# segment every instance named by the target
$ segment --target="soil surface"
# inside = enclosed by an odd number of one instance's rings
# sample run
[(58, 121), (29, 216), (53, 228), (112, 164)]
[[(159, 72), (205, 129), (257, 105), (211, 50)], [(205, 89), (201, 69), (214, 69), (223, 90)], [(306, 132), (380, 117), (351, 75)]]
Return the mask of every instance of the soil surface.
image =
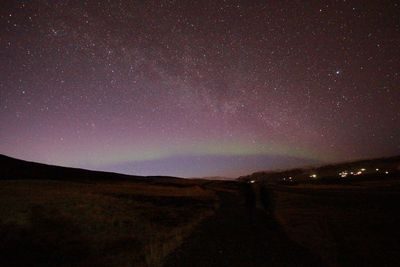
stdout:
[(214, 216), (204, 221), (184, 243), (181, 247), (168, 257), (164, 266), (168, 267), (183, 266), (200, 267), (223, 266), (247, 266), (251, 267), (262, 266), (300, 266), (311, 267), (316, 266), (321, 267), (325, 265), (315, 256), (289, 239), (267, 210), (262, 207), (255, 191), (250, 185), (242, 184), (236, 188), (235, 192), (217, 191), (220, 201), (220, 205)]

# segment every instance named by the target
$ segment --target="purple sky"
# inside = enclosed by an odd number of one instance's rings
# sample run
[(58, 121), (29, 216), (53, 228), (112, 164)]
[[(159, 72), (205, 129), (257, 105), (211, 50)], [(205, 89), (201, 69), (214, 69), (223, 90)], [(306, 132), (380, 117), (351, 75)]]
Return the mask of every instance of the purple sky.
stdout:
[(114, 1), (9, 1), (0, 6), (0, 153), (33, 161), (142, 175), (215, 176), (236, 176), (263, 170), (400, 154), (400, 6), (397, 1), (246, 1)]

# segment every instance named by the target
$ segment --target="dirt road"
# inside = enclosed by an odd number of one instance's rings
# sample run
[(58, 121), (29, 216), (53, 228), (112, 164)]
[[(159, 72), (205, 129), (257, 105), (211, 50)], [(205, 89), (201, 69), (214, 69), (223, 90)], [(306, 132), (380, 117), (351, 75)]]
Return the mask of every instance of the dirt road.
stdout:
[(183, 266), (200, 266), (204, 267), (219, 266), (249, 266), (253, 267), (262, 266), (302, 266), (309, 267), (316, 266), (320, 267), (325, 265), (320, 260), (301, 247), (289, 240), (285, 234), (269, 213), (262, 208), (251, 186), (239, 183), (233, 193), (216, 189), (220, 202), (220, 206), (215, 215), (200, 225), (197, 229), (176, 252), (169, 256), (164, 266), (170, 267)]

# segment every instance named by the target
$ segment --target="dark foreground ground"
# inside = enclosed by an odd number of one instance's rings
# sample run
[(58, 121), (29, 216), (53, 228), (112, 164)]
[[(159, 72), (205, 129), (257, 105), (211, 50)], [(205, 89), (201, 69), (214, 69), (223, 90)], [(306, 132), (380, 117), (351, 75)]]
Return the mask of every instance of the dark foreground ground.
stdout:
[(145, 266), (150, 267), (165, 266), (323, 266), (316, 257), (290, 240), (271, 216), (262, 208), (253, 191), (248, 184), (236, 182), (174, 181), (170, 183), (140, 182), (109, 182), (83, 183), (63, 181), (6, 179), (0, 181), (0, 267), (15, 266)]
[(165, 266), (171, 267), (176, 266), (278, 266), (325, 266), (322, 262), (308, 251), (290, 240), (268, 212), (264, 210), (250, 185), (246, 184), (230, 185), (230, 190), (217, 190), (220, 201), (220, 206), (216, 213), (199, 226), (195, 231), (167, 260)]
[(313, 185), (301, 184), (297, 186), (270, 186), (269, 190), (274, 210), (274, 216), (292, 239), (320, 256), (328, 266), (343, 267), (360, 266), (371, 267), (396, 267), (400, 265), (400, 180), (395, 177), (390, 180), (375, 180), (359, 181), (343, 185), (338, 184), (322, 185)]
[(217, 204), (215, 192), (202, 187), (203, 181), (188, 180), (169, 177), (139, 177), (51, 166), (18, 160), (0, 155), (0, 267), (23, 266), (38, 267), (63, 266), (86, 267), (91, 266), (100, 267), (161, 266), (166, 256), (177, 248), (192, 232), (201, 221), (214, 213)]
[(384, 178), (379, 176), (361, 180), (323, 184), (300, 183), (292, 186), (257, 181), (253, 184), (234, 181), (187, 180), (170, 177), (138, 177), (58, 167), (20, 161), (0, 155), (0, 267), (35, 266), (114, 267), (207, 266), (273, 266), (342, 267), (353, 266), (400, 267), (400, 180), (397, 174)]

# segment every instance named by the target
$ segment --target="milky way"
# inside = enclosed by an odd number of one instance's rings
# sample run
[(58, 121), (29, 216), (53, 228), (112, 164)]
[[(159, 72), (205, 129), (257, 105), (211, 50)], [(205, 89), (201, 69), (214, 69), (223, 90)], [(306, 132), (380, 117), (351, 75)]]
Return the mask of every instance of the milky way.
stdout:
[(157, 174), (191, 177), (224, 175), (233, 177), (255, 171), (400, 154), (400, 4), (396, 1), (162, 1), (116, 1), (13, 1), (1, 5), (0, 32), (0, 153), (28, 160), (53, 164), (144, 175)]

